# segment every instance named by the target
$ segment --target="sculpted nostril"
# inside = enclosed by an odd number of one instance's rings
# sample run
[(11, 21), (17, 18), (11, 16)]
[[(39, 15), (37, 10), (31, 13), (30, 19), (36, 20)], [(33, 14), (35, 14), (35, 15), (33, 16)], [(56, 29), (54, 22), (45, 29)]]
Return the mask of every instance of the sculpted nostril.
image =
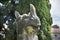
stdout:
[(40, 26), (38, 26), (38, 30), (40, 30)]

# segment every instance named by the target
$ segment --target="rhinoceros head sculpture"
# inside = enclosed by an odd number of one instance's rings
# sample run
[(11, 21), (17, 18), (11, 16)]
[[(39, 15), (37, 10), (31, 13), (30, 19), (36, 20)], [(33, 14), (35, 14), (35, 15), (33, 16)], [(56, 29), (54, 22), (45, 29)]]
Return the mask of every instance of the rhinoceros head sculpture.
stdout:
[(36, 26), (40, 26), (41, 24), (39, 17), (37, 15), (36, 10), (33, 4), (30, 4), (30, 12), (27, 14), (20, 15), (19, 12), (15, 11), (16, 21), (17, 22), (19, 22), (20, 26), (21, 24), (30, 26), (31, 25)]

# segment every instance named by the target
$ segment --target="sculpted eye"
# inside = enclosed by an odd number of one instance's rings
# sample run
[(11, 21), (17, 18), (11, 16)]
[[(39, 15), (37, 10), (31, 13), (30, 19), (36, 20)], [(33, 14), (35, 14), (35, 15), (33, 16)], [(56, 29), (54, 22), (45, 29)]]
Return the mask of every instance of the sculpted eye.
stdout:
[(33, 16), (31, 19), (34, 20)]

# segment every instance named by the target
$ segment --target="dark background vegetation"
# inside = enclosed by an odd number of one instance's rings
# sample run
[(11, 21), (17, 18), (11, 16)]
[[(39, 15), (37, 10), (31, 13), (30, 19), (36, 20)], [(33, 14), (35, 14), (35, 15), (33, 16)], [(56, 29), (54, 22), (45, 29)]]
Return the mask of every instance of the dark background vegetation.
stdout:
[[(20, 1), (19, 4), (14, 5), (14, 7), (13, 10), (15, 7), (15, 11), (16, 9), (19, 13), (20, 11), (20, 14), (28, 13), (30, 10), (29, 11), (30, 6), (29, 8), (30, 3), (34, 5), (36, 8), (37, 14), (39, 17), (41, 21), (41, 24), (39, 32), (38, 31), (39, 40), (52, 40), (51, 37), (51, 30), (52, 18), (50, 13), (51, 5), (49, 1), (50, 0), (18, 0)], [(4, 10), (0, 11), (0, 15), (1, 15), (1, 12), (4, 16), (5, 15), (8, 13), (7, 9), (12, 9), (12, 5), (13, 6), (11, 3), (8, 3), (8, 0), (4, 1), (6, 0), (1, 1), (3, 0), (0, 0), (0, 2), (1, 2), (6, 5), (6, 8)], [(2, 16), (0, 16), (0, 23), (1, 25), (3, 21), (3, 20)], [(9, 32), (12, 33), (13, 33), (13, 31)], [(12, 30), (12, 29), (11, 28), (11, 30)], [(10, 40), (10, 39), (9, 38), (9, 40)]]

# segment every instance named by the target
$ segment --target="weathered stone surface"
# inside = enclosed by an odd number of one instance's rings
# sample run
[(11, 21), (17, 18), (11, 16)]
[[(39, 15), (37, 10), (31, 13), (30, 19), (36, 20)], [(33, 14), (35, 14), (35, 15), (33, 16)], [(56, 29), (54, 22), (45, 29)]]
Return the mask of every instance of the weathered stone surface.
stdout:
[[(41, 25), (40, 19), (39, 18), (36, 13), (36, 10), (33, 4), (30, 4), (30, 12), (27, 14), (20, 15), (19, 12), (15, 11), (16, 21), (15, 20), (16, 28), (17, 36), (17, 40), (24, 40), (22, 39), (26, 40), (24, 39), (29, 40), (33, 40), (34, 39), (33, 34), (31, 34), (31, 38), (28, 34), (28, 33), (24, 35), (28, 35), (24, 37), (23, 32), (24, 29), (26, 32), (26, 28), (29, 26), (31, 26), (33, 30), (33, 26), (36, 26), (37, 27)], [(26, 38), (25, 39), (25, 37), (26, 37)]]

